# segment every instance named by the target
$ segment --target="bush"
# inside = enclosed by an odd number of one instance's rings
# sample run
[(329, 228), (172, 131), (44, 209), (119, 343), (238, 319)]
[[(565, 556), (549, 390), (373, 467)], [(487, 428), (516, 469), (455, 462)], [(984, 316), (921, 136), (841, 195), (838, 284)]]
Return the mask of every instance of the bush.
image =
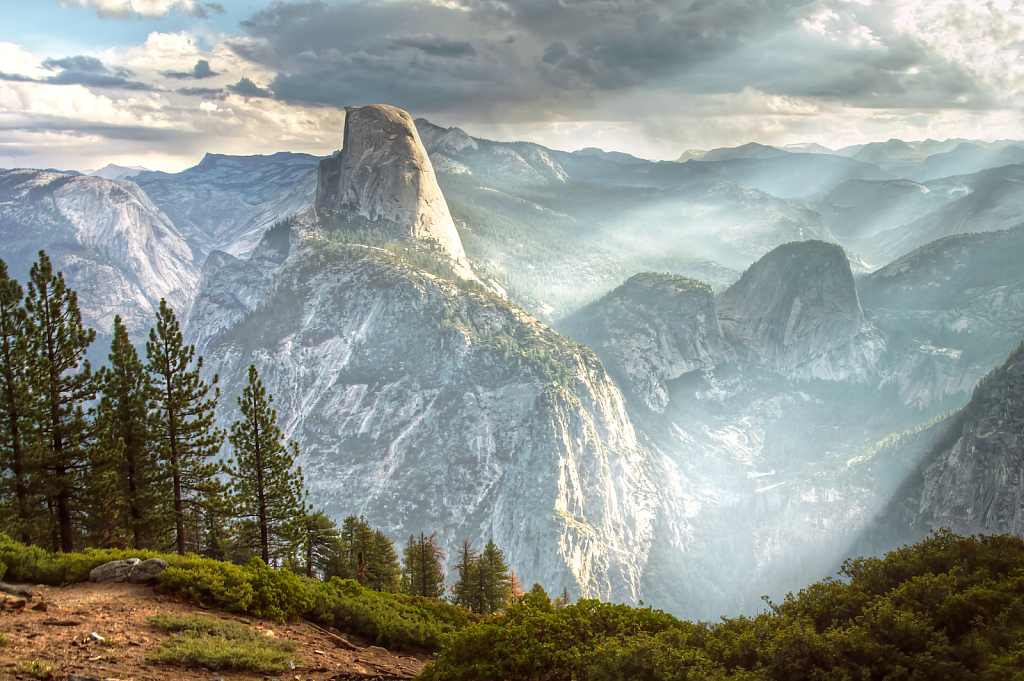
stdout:
[(255, 596), (253, 587), (250, 581), (251, 573), (236, 565), (190, 556), (159, 574), (158, 581), (164, 587), (182, 592), (195, 599), (231, 611), (247, 611)]

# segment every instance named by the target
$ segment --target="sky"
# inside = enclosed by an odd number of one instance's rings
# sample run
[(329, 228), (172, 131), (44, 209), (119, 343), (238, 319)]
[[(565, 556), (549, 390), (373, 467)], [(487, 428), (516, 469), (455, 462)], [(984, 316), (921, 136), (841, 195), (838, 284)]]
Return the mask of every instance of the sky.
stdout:
[(196, 164), (205, 153), (264, 154), (286, 151), (328, 155), (341, 146), (345, 106), (388, 103), (444, 127), (457, 126), (480, 138), (532, 141), (565, 151), (594, 146), (656, 160), (675, 160), (685, 151), (753, 143), (780, 145), (814, 141), (830, 148), (890, 139), (1024, 139), (1024, 0), (317, 0), (294, 2), (283, 0), (0, 0), (0, 166), (89, 170), (111, 163), (174, 171)]

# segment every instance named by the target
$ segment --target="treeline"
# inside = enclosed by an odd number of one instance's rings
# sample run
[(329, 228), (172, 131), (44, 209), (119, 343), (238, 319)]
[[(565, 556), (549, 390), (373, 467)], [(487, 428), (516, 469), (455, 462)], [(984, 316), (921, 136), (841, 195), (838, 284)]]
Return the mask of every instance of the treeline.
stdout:
[[(173, 309), (162, 300), (141, 359), (119, 316), (115, 318), (108, 366), (94, 371), (84, 356), (97, 334), (83, 325), (77, 298), (42, 250), (31, 270), (25, 292), (0, 259), (0, 531), (26, 545), (66, 554), (82, 548), (170, 551), (244, 565), (257, 556), (266, 564), (325, 580), (350, 578), (373, 590), (434, 598), (446, 596), (444, 558), (435, 535), (410, 536), (400, 562), (392, 540), (361, 517), (346, 517), (340, 527), (323, 511), (310, 508), (296, 442), (286, 441), (277, 423), (273, 403), (254, 366), (249, 367), (248, 382), (237, 399), (240, 416), (226, 431), (215, 426), (214, 414), (220, 395), (217, 376), (203, 380), (203, 361), (184, 340)], [(500, 550), (490, 542), (479, 559), (470, 548), (460, 564), (453, 600), (475, 612), (495, 612), (516, 595), (517, 583)], [(233, 448), (232, 460), (219, 456), (226, 439)]]

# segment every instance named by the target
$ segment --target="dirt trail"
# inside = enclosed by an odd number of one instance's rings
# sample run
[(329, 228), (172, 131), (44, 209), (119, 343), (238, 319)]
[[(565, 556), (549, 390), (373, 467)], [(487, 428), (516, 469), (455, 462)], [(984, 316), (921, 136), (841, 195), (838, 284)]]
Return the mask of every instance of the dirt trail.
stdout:
[[(409, 679), (419, 674), (430, 659), (422, 654), (409, 655), (387, 651), (350, 636), (345, 638), (359, 648), (351, 651), (337, 646), (337, 637), (305, 621), (281, 623), (203, 608), (173, 594), (164, 595), (147, 586), (109, 583), (83, 583), (60, 587), (31, 586), (38, 594), (21, 608), (14, 597), (0, 594), (0, 631), (11, 643), (0, 649), (0, 681), (37, 678), (15, 671), (19, 663), (36, 660), (52, 665), (52, 678), (63, 681), (71, 674), (103, 681), (194, 681), (260, 679), (276, 678), (282, 681), (317, 681), (359, 679)], [(160, 613), (180, 616), (202, 614), (232, 620), (270, 637), (299, 642), (301, 662), (294, 670), (273, 675), (236, 670), (209, 670), (152, 662), (147, 657), (169, 633), (148, 625), (148, 617)], [(31, 609), (41, 602), (46, 604), (46, 611)], [(105, 641), (89, 640), (93, 631)]]

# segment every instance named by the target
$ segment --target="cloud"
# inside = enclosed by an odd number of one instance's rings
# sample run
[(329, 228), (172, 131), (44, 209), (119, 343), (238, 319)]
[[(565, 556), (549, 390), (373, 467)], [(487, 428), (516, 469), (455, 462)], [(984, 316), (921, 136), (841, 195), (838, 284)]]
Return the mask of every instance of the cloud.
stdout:
[(218, 3), (199, 3), (192, 0), (58, 0), (64, 6), (91, 8), (102, 18), (128, 19), (149, 18), (165, 18), (173, 12), (179, 12), (188, 16), (203, 18), (208, 17), (207, 9), (218, 14), (224, 14), (224, 7)]
[(131, 70), (121, 67), (108, 68), (98, 58), (80, 55), (58, 59), (48, 58), (41, 61), (41, 67), (48, 71), (59, 71), (53, 75), (38, 77), (0, 72), (0, 79), (12, 82), (39, 83), (54, 85), (80, 85), (88, 87), (121, 89), (135, 91), (150, 91), (156, 89), (148, 83), (130, 79), (135, 75)]
[(246, 77), (242, 77), (236, 84), (229, 85), (225, 88), (231, 92), (247, 98), (272, 98), (273, 94), (270, 90), (258, 87), (253, 81)]
[(440, 57), (454, 57), (475, 56), (476, 52), (468, 41), (460, 41), (429, 35), (424, 36), (413, 36), (395, 39), (396, 46), (409, 47), (420, 50), (428, 55)]
[(219, 88), (186, 88), (178, 88), (175, 92), (183, 95), (200, 97), (209, 99), (212, 98), (223, 98), (225, 94), (224, 90)]
[(164, 71), (160, 73), (164, 76), (179, 79), (202, 79), (220, 75), (219, 73), (212, 70), (208, 61), (200, 58), (191, 71), (184, 72)]

